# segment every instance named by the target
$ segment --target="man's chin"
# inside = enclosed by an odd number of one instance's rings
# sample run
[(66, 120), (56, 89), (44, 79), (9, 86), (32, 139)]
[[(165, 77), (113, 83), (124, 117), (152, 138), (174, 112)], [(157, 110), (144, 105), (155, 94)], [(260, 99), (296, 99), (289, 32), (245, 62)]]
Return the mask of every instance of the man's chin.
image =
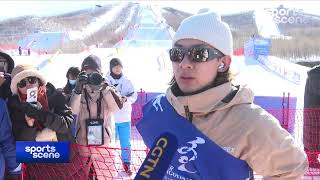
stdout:
[(190, 94), (194, 94), (192, 93), (196, 92), (196, 90), (188, 87), (184, 88), (180, 88), (183, 93), (187, 95)]

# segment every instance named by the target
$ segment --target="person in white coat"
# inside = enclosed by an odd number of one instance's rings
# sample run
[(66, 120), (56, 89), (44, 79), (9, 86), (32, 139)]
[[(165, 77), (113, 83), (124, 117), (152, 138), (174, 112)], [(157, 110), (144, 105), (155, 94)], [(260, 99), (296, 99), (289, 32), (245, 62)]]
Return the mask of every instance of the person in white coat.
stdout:
[(130, 141), (131, 133), (131, 119), (132, 105), (137, 99), (137, 94), (131, 81), (127, 77), (122, 74), (123, 66), (121, 60), (117, 58), (110, 59), (110, 66), (109, 64), (110, 71), (107, 75), (106, 80), (108, 84), (114, 86), (118, 92), (120, 92), (124, 102), (123, 107), (121, 110), (114, 113), (115, 125), (116, 131), (115, 129), (116, 137), (120, 139), (121, 153), (121, 158), (123, 163), (123, 167), (125, 171), (128, 175), (131, 175), (130, 165), (131, 163), (131, 145)]

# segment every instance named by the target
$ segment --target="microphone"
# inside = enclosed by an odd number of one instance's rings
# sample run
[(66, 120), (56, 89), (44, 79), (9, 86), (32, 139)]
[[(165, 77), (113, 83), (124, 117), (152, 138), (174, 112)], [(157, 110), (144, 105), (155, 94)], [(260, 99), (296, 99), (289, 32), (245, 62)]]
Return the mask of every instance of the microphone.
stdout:
[(149, 152), (144, 161), (140, 167), (138, 172), (135, 177), (134, 180), (144, 180), (148, 179), (153, 180), (162, 180), (172, 160), (177, 149), (178, 144), (178, 140), (177, 139), (173, 134), (167, 132), (162, 134), (157, 138), (156, 138)]

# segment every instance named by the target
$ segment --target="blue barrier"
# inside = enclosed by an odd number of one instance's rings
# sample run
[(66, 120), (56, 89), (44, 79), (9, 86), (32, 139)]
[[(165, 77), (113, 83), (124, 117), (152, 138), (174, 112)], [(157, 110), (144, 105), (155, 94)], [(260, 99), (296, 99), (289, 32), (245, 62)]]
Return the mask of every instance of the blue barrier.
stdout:
[(29, 48), (34, 51), (40, 51), (53, 52), (60, 48), (66, 41), (69, 41), (69, 39), (66, 33), (60, 32), (37, 32), (39, 33), (35, 33), (28, 36), (18, 42), (18, 46), (20, 46), (24, 49), (28, 49)]
[(252, 38), (245, 42), (244, 47), (244, 54), (246, 58), (253, 57), (257, 60), (259, 56), (268, 56), (270, 52), (271, 44), (271, 39), (263, 38)]

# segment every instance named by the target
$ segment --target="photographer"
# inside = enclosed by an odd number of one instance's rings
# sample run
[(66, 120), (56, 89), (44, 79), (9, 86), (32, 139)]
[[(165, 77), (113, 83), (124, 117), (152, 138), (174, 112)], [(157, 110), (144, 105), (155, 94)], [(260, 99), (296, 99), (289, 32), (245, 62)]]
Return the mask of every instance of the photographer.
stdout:
[[(96, 55), (90, 55), (82, 61), (81, 72), (78, 77), (76, 82), (76, 86), (71, 97), (70, 102), (73, 113), (78, 115), (76, 135), (77, 144), (78, 143), (85, 146), (81, 146), (82, 155), (88, 158), (88, 162), (96, 172), (98, 177), (113, 177), (113, 175), (116, 171), (114, 165), (115, 164), (111, 154), (112, 152), (106, 147), (111, 147), (111, 141), (114, 140), (114, 122), (111, 117), (111, 113), (117, 111), (122, 108), (123, 101), (117, 93), (115, 89), (105, 83), (101, 73), (101, 61)], [(92, 148), (88, 149), (87, 146), (100, 146), (105, 148)], [(109, 169), (103, 171), (101, 169)]]

